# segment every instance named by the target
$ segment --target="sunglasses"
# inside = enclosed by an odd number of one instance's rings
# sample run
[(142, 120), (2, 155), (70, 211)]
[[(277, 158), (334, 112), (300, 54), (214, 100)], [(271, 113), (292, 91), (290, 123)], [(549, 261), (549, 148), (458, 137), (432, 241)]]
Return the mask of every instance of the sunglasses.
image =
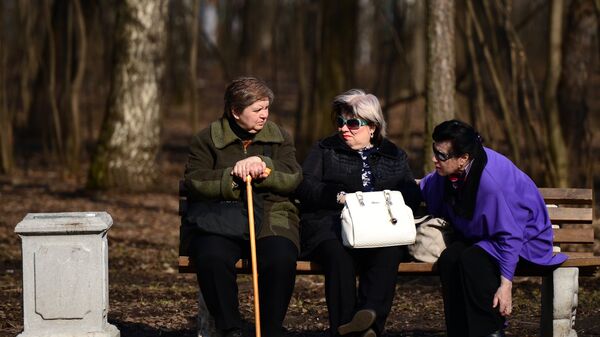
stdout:
[(337, 128), (341, 128), (345, 125), (347, 125), (348, 129), (352, 130), (356, 130), (360, 128), (362, 126), (368, 125), (368, 121), (358, 118), (354, 118), (346, 119), (340, 116), (337, 116), (336, 120)]
[(439, 161), (444, 162), (455, 156), (455, 154), (451, 152), (449, 153), (444, 153), (436, 149), (435, 144), (432, 144), (432, 148), (434, 157)]

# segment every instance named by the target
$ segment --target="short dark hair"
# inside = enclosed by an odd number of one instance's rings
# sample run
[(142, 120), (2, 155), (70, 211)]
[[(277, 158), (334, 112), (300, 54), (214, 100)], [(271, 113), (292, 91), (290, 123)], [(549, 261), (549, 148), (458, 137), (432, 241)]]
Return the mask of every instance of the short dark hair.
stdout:
[(454, 119), (452, 120), (444, 121), (435, 127), (432, 136), (434, 142), (440, 142), (449, 141), (452, 147), (452, 151), (456, 156), (460, 156), (466, 153), (472, 158), (482, 147), (483, 140), (479, 134), (471, 125), (459, 120)]
[(273, 91), (267, 86), (265, 82), (257, 78), (251, 77), (241, 77), (232, 81), (226, 88), (224, 96), (224, 117), (231, 118), (232, 110), (236, 112), (240, 112), (258, 100), (267, 99), (269, 100), (269, 104), (272, 104), (274, 97)]

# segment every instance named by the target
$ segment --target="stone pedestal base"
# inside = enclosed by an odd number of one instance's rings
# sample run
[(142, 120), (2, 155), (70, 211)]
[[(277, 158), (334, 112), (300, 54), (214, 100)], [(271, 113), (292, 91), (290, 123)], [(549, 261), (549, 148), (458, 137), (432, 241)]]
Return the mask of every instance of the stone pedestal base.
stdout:
[(115, 326), (111, 324), (107, 324), (106, 328), (102, 331), (94, 332), (88, 332), (66, 331), (61, 332), (55, 331), (50, 333), (36, 332), (24, 332), (16, 336), (19, 337), (120, 337), (120, 332)]

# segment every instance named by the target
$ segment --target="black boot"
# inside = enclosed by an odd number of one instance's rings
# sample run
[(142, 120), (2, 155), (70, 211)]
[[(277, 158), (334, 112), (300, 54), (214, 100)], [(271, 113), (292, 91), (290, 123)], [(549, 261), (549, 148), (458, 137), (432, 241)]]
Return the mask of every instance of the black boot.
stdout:
[(242, 330), (238, 328), (234, 328), (232, 329), (222, 330), (221, 332), (221, 336), (224, 337), (242, 337)]
[(362, 337), (377, 337), (377, 336), (375, 332), (373, 329), (370, 328), (364, 332), (361, 336)]
[(503, 329), (500, 329), (490, 334), (485, 336), (486, 337), (505, 337), (505, 334)]
[(376, 318), (376, 314), (374, 310), (368, 309), (363, 309), (356, 312), (352, 320), (348, 323), (342, 325), (338, 327), (338, 333), (343, 336), (352, 332), (360, 332), (369, 329), (374, 322)]

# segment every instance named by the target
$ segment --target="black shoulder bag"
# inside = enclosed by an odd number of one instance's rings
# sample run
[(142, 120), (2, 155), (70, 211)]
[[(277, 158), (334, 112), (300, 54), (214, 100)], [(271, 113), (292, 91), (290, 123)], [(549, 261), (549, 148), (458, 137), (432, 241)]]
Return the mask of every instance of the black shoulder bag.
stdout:
[[(193, 227), (197, 233), (215, 234), (239, 240), (249, 240), (249, 227), (246, 191), (245, 189), (241, 192), (244, 198), (240, 201), (224, 200), (188, 200), (188, 207), (187, 212), (182, 218), (182, 225), (194, 226)], [(263, 202), (261, 197), (253, 192), (254, 220), (256, 234), (259, 233), (262, 224), (263, 212)]]

